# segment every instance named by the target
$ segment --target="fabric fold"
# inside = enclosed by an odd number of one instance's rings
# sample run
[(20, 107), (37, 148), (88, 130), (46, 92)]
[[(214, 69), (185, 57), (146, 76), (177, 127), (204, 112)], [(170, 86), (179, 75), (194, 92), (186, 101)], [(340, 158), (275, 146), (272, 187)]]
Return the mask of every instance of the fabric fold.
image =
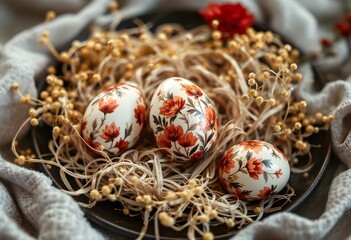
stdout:
[[(11, 183), (8, 187), (12, 188), (17, 206), (21, 209), (22, 212), (30, 222), (33, 228), (37, 229), (39, 234), (38, 239), (104, 239), (99, 233), (91, 227), (79, 205), (69, 196), (63, 193), (58, 189), (52, 186), (52, 182), (43, 174), (39, 172), (35, 172), (22, 167), (17, 166), (4, 160), (0, 156), (0, 171), (2, 178)], [(12, 228), (19, 229), (13, 216), (8, 216), (6, 219), (7, 214), (3, 214), (4, 219), (0, 223), (0, 229), (5, 228), (7, 224)], [(6, 229), (6, 231), (0, 231), (0, 238), (3, 239), (14, 231), (10, 229)], [(4, 204), (0, 206), (0, 211), (9, 206), (3, 206), (8, 201), (4, 201)], [(0, 186), (2, 198), (8, 193), (2, 190)], [(30, 236), (21, 231), (21, 237), (27, 236), (30, 240)], [(11, 209), (15, 208), (13, 203)]]
[(244, 239), (246, 240), (261, 239), (287, 239), (291, 240), (308, 239), (322, 239), (334, 226), (338, 220), (345, 212), (351, 208), (351, 198), (349, 186), (351, 185), (351, 169), (341, 173), (334, 179), (330, 188), (328, 200), (325, 212), (319, 219), (313, 220), (307, 219), (292, 213), (279, 213), (265, 219), (264, 220), (251, 225), (241, 231), (234, 237), (231, 239), (236, 240)]
[[(48, 23), (44, 23), (22, 32), (15, 36), (7, 43), (3, 46), (0, 57), (0, 77), (1, 79), (0, 92), (1, 99), (0, 104), (0, 121), (3, 125), (0, 129), (0, 136), (2, 136), (0, 145), (9, 144), (21, 124), (25, 120), (29, 106), (19, 104), (19, 97), (9, 90), (12, 83), (16, 82), (20, 85), (20, 89), (23, 94), (29, 94), (36, 97), (37, 93), (35, 85), (34, 77), (38, 74), (42, 72), (52, 59), (51, 55), (46, 47), (39, 44), (39, 38), (44, 31), (50, 31), (50, 39), (55, 47), (61, 47), (70, 41), (82, 31), (85, 27), (99, 16), (106, 12), (106, 7), (109, 2), (108, 0), (95, 0), (77, 14), (68, 14), (60, 16), (55, 20)], [(13, 116), (16, 116), (16, 121), (13, 121)]]
[[(52, 186), (51, 180), (41, 173), (14, 165), (0, 155), (0, 239), (102, 239), (106, 238), (90, 225), (77, 203), (69, 196)], [(28, 105), (19, 104), (19, 97), (9, 90), (12, 83), (18, 82), (22, 93), (36, 96), (35, 76), (45, 71), (45, 67), (53, 60), (49, 51), (38, 42), (43, 31), (49, 30), (52, 43), (59, 48), (64, 47), (90, 23), (108, 24), (115, 15), (104, 15), (110, 0), (96, 0), (86, 3), (82, 0), (75, 0), (70, 9), (68, 0), (65, 7), (57, 6), (59, 10), (69, 12), (48, 23), (35, 26), (18, 34), (2, 46), (0, 56), (0, 124), (0, 149), (9, 148), (9, 144), (21, 123), (27, 118)], [(325, 212), (318, 219), (312, 220), (290, 213), (277, 213), (240, 231), (233, 239), (321, 239), (334, 227), (336, 222), (351, 208), (351, 170), (347, 170), (336, 177), (331, 185)], [(327, 7), (331, 6), (335, 18), (339, 9), (331, 0), (317, 0), (310, 4), (300, 4), (301, 0), (242, 0), (255, 14), (259, 21), (263, 21), (293, 42), (306, 53), (321, 51), (319, 42), (320, 34), (319, 28), (321, 23), (316, 15), (326, 19)], [(331, 126), (332, 141), (335, 152), (350, 169), (351, 137), (351, 85), (349, 81), (338, 81), (330, 83), (320, 92), (314, 90), (313, 76), (309, 67), (300, 69), (308, 78), (298, 92), (299, 97), (307, 101), (310, 113), (322, 112), (326, 114), (334, 113), (335, 119)], [(153, 11), (180, 9), (196, 10), (205, 6), (209, 1), (169, 1), (165, 4), (158, 0), (133, 0), (125, 1), (119, 17), (129, 18)], [(29, 221), (37, 236), (32, 237), (22, 225), (22, 217)], [(323, 70), (333, 63), (329, 61), (321, 61), (318, 67)], [(337, 52), (340, 64), (344, 62), (345, 54)], [(74, 13), (78, 6), (87, 5), (78, 12)], [(341, 49), (345, 49), (346, 44), (340, 43)], [(51, 2), (47, 5), (53, 7), (55, 3)], [(41, 0), (40, 4), (45, 4), (46, 0)], [(110, 237), (119, 239), (120, 235)]]

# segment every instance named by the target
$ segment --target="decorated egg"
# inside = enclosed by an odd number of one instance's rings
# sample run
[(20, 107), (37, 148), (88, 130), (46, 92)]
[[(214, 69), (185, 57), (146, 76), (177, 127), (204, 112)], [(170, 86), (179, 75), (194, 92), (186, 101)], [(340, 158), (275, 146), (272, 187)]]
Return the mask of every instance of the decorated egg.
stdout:
[(287, 159), (279, 149), (271, 144), (263, 141), (255, 140), (248, 140), (233, 146), (226, 151), (220, 161), (218, 172), (220, 181), (227, 191), (237, 196), (243, 200), (257, 200), (264, 199), (282, 190), (289, 180), (290, 174), (290, 167)]
[(152, 131), (155, 137), (158, 146), (164, 149), (168, 154), (172, 154), (175, 158), (185, 160), (194, 160), (199, 159), (206, 155), (211, 149), (217, 137), (217, 116), (214, 106), (211, 101), (201, 88), (190, 81), (179, 77), (172, 77), (162, 82), (156, 90), (152, 98), (149, 117), (150, 125)]
[(86, 109), (81, 125), (82, 135), (84, 139), (92, 148), (99, 149), (103, 148), (109, 155), (118, 155), (130, 148), (138, 141), (145, 121), (145, 107), (144, 98), (140, 90), (136, 84), (128, 82), (129, 83), (118, 83), (115, 85), (106, 89), (95, 97), (89, 104)]

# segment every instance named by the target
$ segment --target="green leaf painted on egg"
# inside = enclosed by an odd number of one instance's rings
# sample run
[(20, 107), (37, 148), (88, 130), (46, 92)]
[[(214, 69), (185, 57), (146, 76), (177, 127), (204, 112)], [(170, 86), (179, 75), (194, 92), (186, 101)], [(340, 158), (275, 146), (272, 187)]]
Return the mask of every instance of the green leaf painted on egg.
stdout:
[(245, 174), (249, 174), (248, 173), (245, 168), (243, 168), (239, 170), (241, 172)]
[(94, 132), (97, 126), (97, 121), (95, 118), (92, 124), (93, 130)]
[(194, 123), (189, 127), (188, 131), (192, 131), (196, 129), (197, 124), (195, 123)]
[(201, 134), (197, 134), (198, 137), (203, 146), (205, 145), (205, 140)]
[(125, 133), (125, 137), (123, 138), (126, 138), (130, 136), (132, 132), (133, 128), (133, 127), (132, 123), (128, 128), (128, 123), (126, 123)]
[(153, 123), (156, 125), (160, 125), (160, 124), (156, 116), (154, 115), (152, 115), (153, 119)]
[(237, 182), (229, 182), (229, 186), (230, 188), (239, 189), (242, 187), (242, 184), (241, 184)]
[(276, 158), (280, 158), (279, 157), (276, 152), (272, 149), (272, 154), (271, 152), (272, 157)]
[(167, 99), (173, 99), (173, 93), (169, 91), (168, 93), (167, 91)]
[(246, 154), (246, 160), (250, 160), (252, 158), (252, 154), (254, 154), (250, 151), (249, 150)]
[(215, 133), (216, 132), (212, 132), (209, 136), (207, 140), (207, 142), (210, 142), (213, 137)]
[(241, 192), (242, 194), (246, 196), (251, 194), (252, 191), (250, 190), (245, 190)]
[(192, 99), (188, 97), (187, 100), (188, 103), (186, 105), (191, 107), (194, 108), (195, 108), (194, 103)]
[[(241, 169), (243, 164), (242, 160), (240, 159), (237, 160), (237, 161), (239, 164), (239, 169)], [(234, 158), (234, 155), (233, 156)]]
[(201, 98), (201, 102), (206, 106), (208, 105), (208, 102), (202, 99)]
[(263, 172), (263, 176), (266, 183), (268, 180), (268, 176), (267, 172)]
[(198, 148), (199, 144), (196, 145), (196, 146), (192, 148), (189, 154), (189, 156), (193, 155), (195, 153)]
[(155, 131), (156, 134), (163, 131), (165, 129), (160, 126), (157, 126), (156, 129), (156, 133)]
[(202, 116), (204, 114), (200, 113), (202, 112), (194, 108), (190, 108), (192, 109), (188, 109), (187, 112), (188, 113), (192, 115), (198, 116)]
[(262, 164), (263, 163), (265, 167), (270, 168), (273, 166), (273, 162), (272, 164), (271, 160), (267, 159), (263, 159), (265, 160), (262, 160)]

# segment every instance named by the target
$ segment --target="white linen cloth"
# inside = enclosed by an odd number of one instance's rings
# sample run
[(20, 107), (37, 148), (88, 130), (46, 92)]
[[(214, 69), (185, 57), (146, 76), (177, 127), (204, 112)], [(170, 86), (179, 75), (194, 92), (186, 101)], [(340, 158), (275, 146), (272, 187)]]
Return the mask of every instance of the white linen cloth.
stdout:
[[(59, 47), (71, 41), (84, 27), (95, 21), (100, 23), (108, 21), (112, 18), (104, 15), (109, 0), (97, 0), (93, 1), (79, 0), (72, 1), (66, 0), (55, 1), (41, 0), (32, 1), (18, 0), (0, 2), (0, 51), (0, 124), (0, 239), (103, 239), (116, 237), (103, 235), (94, 229), (84, 217), (83, 213), (73, 199), (52, 186), (52, 182), (41, 173), (14, 165), (9, 150), (10, 142), (16, 131), (27, 115), (27, 106), (20, 104), (17, 96), (9, 91), (11, 84), (16, 81), (20, 84), (22, 92), (36, 95), (35, 76), (41, 73), (52, 59), (47, 50), (38, 44), (39, 35), (45, 30), (49, 30), (54, 45)], [(329, 26), (336, 19), (340, 18), (343, 8), (341, 1), (327, 0), (248, 0), (243, 2), (256, 16), (257, 20), (266, 23), (293, 41), (296, 45), (307, 53), (320, 51), (319, 38), (331, 35), (324, 26)], [(290, 213), (278, 213), (240, 231), (233, 239), (320, 239), (327, 235), (330, 230), (350, 232), (345, 224), (335, 227), (335, 223), (341, 218), (351, 221), (350, 214), (345, 214), (351, 207), (351, 170), (347, 170), (335, 177), (330, 189), (325, 211), (318, 219), (312, 220)], [(347, 45), (344, 39), (335, 45), (336, 56), (319, 60), (319, 69), (326, 72), (335, 70), (344, 73), (344, 79), (330, 83), (319, 93), (313, 92), (312, 83), (307, 81), (299, 93), (308, 103), (310, 112), (334, 113), (335, 120), (331, 125), (332, 140), (334, 151), (343, 163), (351, 167), (351, 83), (351, 66), (347, 58)], [(180, 0), (174, 1), (134, 0), (125, 2), (121, 14), (126, 18), (144, 13), (152, 9), (198, 9), (206, 5), (208, 1), (194, 1)], [(38, 16), (44, 16), (46, 10), (56, 10), (61, 16), (46, 25), (42, 24), (32, 27), (41, 20)], [(307, 79), (311, 76), (307, 69), (304, 74)], [(23, 31), (13, 36), (19, 29)], [(329, 233), (330, 239), (334, 235)]]

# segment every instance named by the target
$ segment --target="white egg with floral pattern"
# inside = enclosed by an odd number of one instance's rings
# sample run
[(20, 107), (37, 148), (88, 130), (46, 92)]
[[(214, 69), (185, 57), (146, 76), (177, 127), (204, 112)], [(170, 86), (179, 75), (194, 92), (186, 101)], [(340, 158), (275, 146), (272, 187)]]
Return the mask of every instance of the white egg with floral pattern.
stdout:
[(276, 193), (280, 192), (284, 188), (288, 181), (290, 176), (290, 166), (288, 160), (280, 150), (275, 146), (269, 143), (258, 140), (248, 140), (235, 145), (228, 149), (224, 154), (219, 163), (218, 175), (222, 185), (228, 192), (233, 194), (244, 200), (260, 200), (265, 199)]
[(81, 125), (82, 136), (86, 143), (95, 149), (100, 150), (101, 146), (109, 155), (120, 155), (135, 144), (139, 138), (145, 122), (145, 102), (141, 91), (135, 83), (128, 82), (126, 83), (118, 83), (106, 89), (95, 97), (89, 104), (86, 109)]
[(158, 146), (163, 149), (167, 153), (174, 156), (177, 159), (186, 161), (199, 159), (205, 156), (211, 149), (217, 137), (217, 128), (218, 128), (216, 111), (211, 101), (201, 88), (190, 81), (179, 77), (172, 77), (162, 82), (156, 90), (152, 98), (151, 102), (149, 118), (150, 126), (156, 140)]

